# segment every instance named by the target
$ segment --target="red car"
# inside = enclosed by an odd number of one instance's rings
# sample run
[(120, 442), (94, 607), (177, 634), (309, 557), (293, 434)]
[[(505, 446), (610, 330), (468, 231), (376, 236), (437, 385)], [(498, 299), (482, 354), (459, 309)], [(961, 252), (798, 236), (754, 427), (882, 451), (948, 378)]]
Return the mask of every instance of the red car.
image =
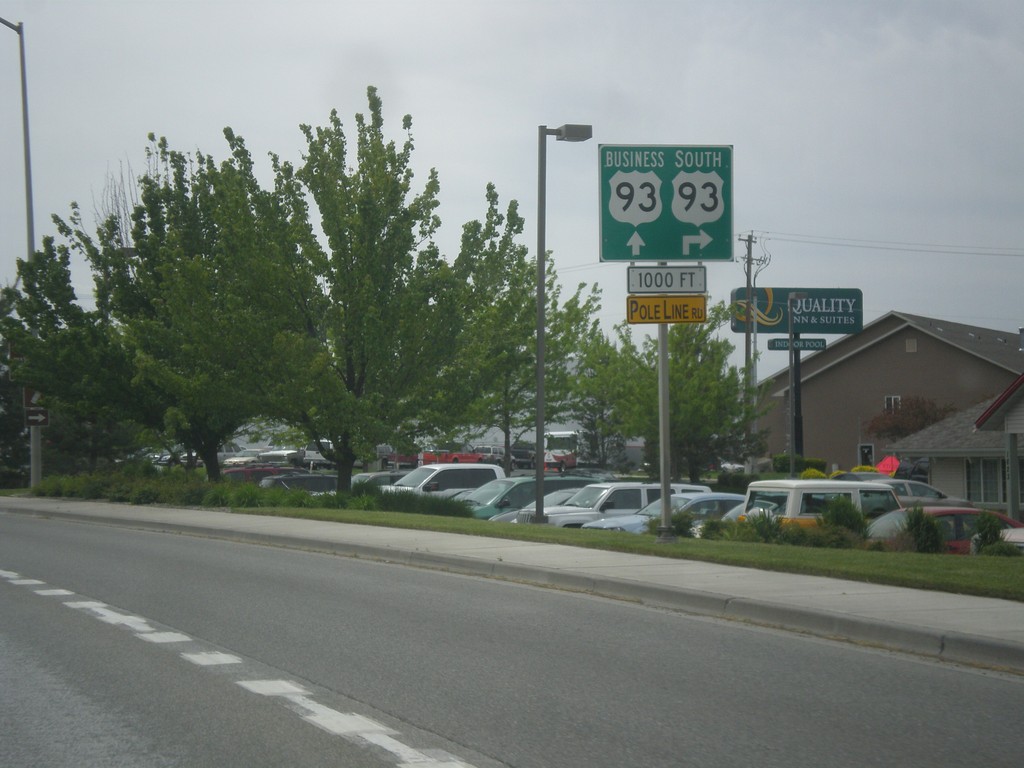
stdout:
[[(975, 508), (945, 507), (922, 507), (925, 513), (936, 518), (942, 531), (945, 542), (946, 552), (953, 554), (970, 554), (972, 537), (976, 531), (978, 516), (986, 511)], [(868, 527), (867, 535), (869, 539), (892, 540), (904, 529), (908, 509), (899, 509), (887, 513), (874, 520)], [(990, 512), (1000, 520), (1004, 528), (1024, 528), (1024, 524), (998, 512)]]

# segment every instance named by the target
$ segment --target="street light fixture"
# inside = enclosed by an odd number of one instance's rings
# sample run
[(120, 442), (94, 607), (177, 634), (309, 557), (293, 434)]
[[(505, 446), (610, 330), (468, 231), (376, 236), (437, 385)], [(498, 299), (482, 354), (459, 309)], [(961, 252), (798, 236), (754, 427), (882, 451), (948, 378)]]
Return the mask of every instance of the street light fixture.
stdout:
[[(34, 253), (34, 217), (31, 172), (31, 162), (25, 55), (24, 23), (20, 22), (16, 24), (0, 17), (0, 23), (14, 31), (19, 37), (20, 64), (22, 107), (23, 137), (25, 180), (27, 249), (28, 258), (30, 261)], [(35, 487), (41, 480), (41, 427), (33, 424), (29, 427), (30, 439), (30, 487)]]
[(534, 522), (542, 524), (546, 522), (543, 503), (544, 490), (543, 485), (545, 466), (544, 446), (545, 410), (544, 370), (545, 362), (545, 266), (546, 250), (545, 237), (546, 215), (546, 136), (555, 136), (558, 141), (581, 142), (592, 139), (592, 125), (566, 124), (552, 130), (543, 125), (538, 127), (538, 203), (537, 226), (537, 270), (536, 389), (535, 459), (536, 499)]

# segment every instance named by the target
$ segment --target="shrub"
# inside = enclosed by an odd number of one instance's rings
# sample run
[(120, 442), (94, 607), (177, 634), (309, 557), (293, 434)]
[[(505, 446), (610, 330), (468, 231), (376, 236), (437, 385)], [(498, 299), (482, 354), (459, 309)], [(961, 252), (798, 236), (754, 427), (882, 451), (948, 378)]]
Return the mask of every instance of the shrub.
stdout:
[(205, 507), (226, 507), (230, 506), (231, 500), (232, 488), (222, 483), (217, 483), (208, 488), (201, 498), (201, 505)]
[(904, 526), (904, 530), (913, 544), (914, 550), (920, 553), (937, 553), (943, 551), (944, 541), (941, 529), (937, 520), (930, 515), (926, 514), (920, 506), (915, 506), (908, 510)]
[(841, 496), (829, 500), (821, 512), (821, 522), (823, 526), (844, 529), (862, 537), (867, 529), (867, 520), (859, 508), (847, 496)]
[(773, 543), (780, 540), (783, 523), (781, 517), (765, 512), (748, 514), (746, 521), (753, 529), (758, 539), (766, 543)]
[(780, 529), (779, 543), (816, 548), (849, 549), (859, 546), (862, 540), (861, 536), (845, 528), (836, 526), (803, 526), (791, 524), (786, 524)]
[(745, 542), (759, 542), (763, 541), (754, 526), (749, 521), (735, 522), (729, 521), (722, 524), (720, 539), (728, 541)]
[(230, 506), (244, 508), (249, 508), (261, 506), (262, 493), (263, 489), (248, 483), (240, 483), (233, 488), (230, 497)]
[(800, 475), (800, 479), (827, 479), (825, 473), (817, 469), (811, 468), (806, 468)]
[(990, 556), (1002, 556), (1015, 557), (1024, 555), (1023, 551), (1015, 545), (1007, 541), (1001, 540), (979, 547), (978, 554)]
[[(670, 519), (670, 525), (671, 533), (679, 537), (690, 538), (694, 537), (693, 528), (694, 518), (691, 512), (676, 511), (671, 514)], [(661, 521), (659, 517), (651, 520), (656, 530)]]
[(995, 515), (990, 512), (986, 511), (978, 515), (976, 529), (977, 545), (979, 549), (1002, 541), (1002, 523)]

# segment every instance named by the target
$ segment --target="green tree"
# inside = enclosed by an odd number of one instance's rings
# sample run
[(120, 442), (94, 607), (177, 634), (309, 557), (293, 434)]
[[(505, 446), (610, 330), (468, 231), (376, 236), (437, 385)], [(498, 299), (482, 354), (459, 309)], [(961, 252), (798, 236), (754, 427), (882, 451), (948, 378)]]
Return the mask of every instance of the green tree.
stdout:
[[(435, 213), (439, 186), (436, 171), (431, 170), (422, 190), (413, 193), (411, 117), (402, 119), (407, 138), (400, 147), (384, 137), (382, 104), (375, 88), (368, 88), (369, 115), (356, 114), (357, 135), (354, 157), (349, 156), (347, 139), (336, 110), (325, 127), (302, 126), (308, 149), (295, 175), (318, 208), (326, 249), (303, 230), (303, 246), (316, 270), (314, 286), (304, 282), (290, 299), (292, 312), (306, 320), (301, 331), (278, 334), (274, 353), (290, 377), (276, 383), (274, 416), (302, 426), (311, 437), (331, 441), (340, 487), (348, 488), (355, 460), (372, 455), (377, 443), (405, 441), (418, 434), (435, 431), (452, 417), (439, 406), (448, 395), (438, 387), (450, 378), (453, 342), (461, 331), (463, 293), (451, 267), (440, 256), (432, 239), (440, 223)], [(289, 169), (278, 166), (278, 187), (283, 185)]]
[(634, 380), (629, 359), (603, 332), (596, 328), (582, 339), (572, 387), (573, 392), (571, 414), (573, 420), (580, 425), (584, 459), (604, 467), (622, 466), (625, 460), (626, 420), (621, 407)]
[[(714, 334), (729, 321), (728, 309), (723, 302), (710, 308), (706, 322), (697, 324), (674, 324), (668, 332), (671, 469), (673, 477), (685, 476), (695, 483), (706, 468), (720, 459), (746, 456), (761, 450), (764, 433), (748, 434), (749, 426), (765, 409), (750, 390), (745, 372), (727, 363), (733, 348), (732, 344)], [(627, 326), (621, 330), (624, 353), (632, 358), (637, 385), (626, 397), (623, 410), (628, 433), (644, 436), (653, 466), (659, 466), (658, 447), (657, 341), (647, 338), (639, 349), (633, 343)]]

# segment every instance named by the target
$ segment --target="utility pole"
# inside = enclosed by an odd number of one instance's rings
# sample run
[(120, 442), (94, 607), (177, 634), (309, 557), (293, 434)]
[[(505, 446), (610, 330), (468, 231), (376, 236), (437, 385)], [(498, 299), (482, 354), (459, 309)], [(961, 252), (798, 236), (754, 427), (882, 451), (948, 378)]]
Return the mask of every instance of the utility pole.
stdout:
[(752, 244), (757, 241), (751, 232), (744, 236), (737, 238), (746, 244), (746, 259), (745, 263), (746, 283), (746, 301), (745, 314), (746, 318), (745, 331), (745, 363), (749, 372), (752, 356), (751, 336), (753, 325), (756, 320), (752, 313), (753, 301), (753, 289), (752, 285), (753, 273)]

